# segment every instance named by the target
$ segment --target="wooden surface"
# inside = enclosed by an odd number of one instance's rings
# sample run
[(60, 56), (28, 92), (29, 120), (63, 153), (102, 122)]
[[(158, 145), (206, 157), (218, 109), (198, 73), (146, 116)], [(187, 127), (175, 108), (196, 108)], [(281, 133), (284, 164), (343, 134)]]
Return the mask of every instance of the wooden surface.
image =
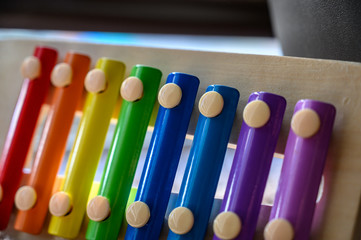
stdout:
[[(361, 114), (359, 110), (361, 106), (361, 64), (346, 62), (296, 58), (203, 52), (131, 47), (64, 42), (42, 42), (30, 41), (0, 41), (0, 97), (0, 146), (2, 147), (22, 82), (18, 69), (24, 57), (31, 55), (35, 45), (43, 44), (55, 47), (60, 51), (60, 62), (68, 50), (75, 50), (91, 55), (93, 65), (98, 58), (105, 56), (124, 61), (127, 66), (127, 75), (134, 64), (146, 64), (161, 69), (164, 75), (162, 81), (164, 82), (167, 75), (173, 71), (184, 72), (198, 76), (201, 82), (197, 101), (208, 85), (213, 84), (223, 84), (237, 88), (240, 92), (240, 100), (230, 142), (235, 143), (238, 137), (242, 119), (242, 112), (250, 93), (254, 91), (266, 91), (282, 95), (286, 98), (288, 104), (278, 145), (277, 152), (282, 153), (286, 142), (294, 105), (300, 99), (307, 98), (324, 101), (334, 104), (337, 109), (337, 113), (335, 125), (325, 172), (325, 186), (323, 198), (318, 205), (312, 239), (337, 240), (360, 239), (360, 221), (358, 223), (361, 188)], [(196, 109), (193, 113), (189, 133), (193, 134), (199, 113)]]

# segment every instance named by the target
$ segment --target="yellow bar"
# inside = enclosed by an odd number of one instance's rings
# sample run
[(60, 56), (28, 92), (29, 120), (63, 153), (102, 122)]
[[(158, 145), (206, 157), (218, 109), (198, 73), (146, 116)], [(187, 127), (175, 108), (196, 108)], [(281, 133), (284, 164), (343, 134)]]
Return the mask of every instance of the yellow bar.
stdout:
[(52, 216), (49, 228), (48, 230), (50, 234), (68, 238), (75, 238), (79, 233), (81, 225), (84, 215), (88, 198), (98, 163), (101, 156), (106, 135), (114, 107), (119, 96), (119, 91), (123, 78), (124, 80), (125, 65), (121, 62), (105, 58), (101, 58), (97, 63), (96, 68), (101, 69), (104, 73), (107, 84), (106, 90), (99, 93), (88, 93), (86, 103), (84, 107), (83, 114), (78, 130), (76, 139), (68, 162), (67, 169), (63, 186), (61, 187), (61, 191), (67, 195), (71, 201), (71, 209), (69, 214), (60, 217)]

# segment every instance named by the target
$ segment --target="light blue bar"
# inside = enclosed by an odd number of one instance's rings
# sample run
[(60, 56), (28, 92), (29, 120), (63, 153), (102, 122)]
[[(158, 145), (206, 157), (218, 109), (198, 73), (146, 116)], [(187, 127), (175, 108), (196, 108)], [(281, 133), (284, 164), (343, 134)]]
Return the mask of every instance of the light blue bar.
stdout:
[(168, 240), (199, 240), (203, 239), (206, 231), (219, 178), (236, 111), (239, 98), (239, 92), (235, 89), (230, 87), (219, 85), (212, 85), (208, 87), (206, 92), (215, 91), (221, 94), (224, 101), (224, 106), (221, 113), (217, 116), (212, 118), (208, 118), (200, 114), (195, 133), (194, 140), (188, 160), (179, 195), (177, 200), (176, 207), (185, 207), (192, 211), (194, 218), (194, 225), (190, 232), (183, 235), (178, 235), (169, 230)]

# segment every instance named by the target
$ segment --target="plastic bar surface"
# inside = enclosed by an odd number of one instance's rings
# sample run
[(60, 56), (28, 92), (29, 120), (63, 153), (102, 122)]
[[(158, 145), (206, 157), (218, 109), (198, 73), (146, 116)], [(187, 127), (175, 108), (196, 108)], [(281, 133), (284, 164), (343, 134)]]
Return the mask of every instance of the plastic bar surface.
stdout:
[(30, 145), (40, 111), (48, 93), (50, 85), (50, 74), (57, 60), (57, 50), (45, 47), (36, 47), (33, 56), (40, 60), (40, 73), (39, 77), (32, 79), (26, 78), (23, 83), (10, 125), (10, 126), (1, 157), (0, 171), (0, 183), (3, 193), (2, 199), (0, 203), (0, 231), (7, 227), (13, 205), (15, 195), (20, 183), (22, 175), (22, 171)]
[[(273, 94), (265, 92), (255, 92), (250, 95), (244, 114), (245, 115), (249, 109), (257, 106), (250, 104), (259, 102), (267, 104), (270, 113), (269, 118), (264, 120), (264, 125), (259, 127), (252, 126), (252, 121), (264, 117), (262, 116), (267, 109), (262, 109), (262, 111), (255, 109), (255, 115), (248, 119), (243, 121), (231, 170), (225, 194), (220, 211), (221, 212), (231, 212), (236, 214), (241, 222), (240, 234), (232, 239), (243, 240), (253, 240), (264, 191), (281, 127), (286, 105), (286, 101), (283, 97)], [(219, 223), (219, 228), (223, 228), (225, 219)], [(219, 238), (215, 235), (213, 240), (226, 239), (224, 238)], [(225, 233), (225, 235), (231, 236), (233, 233)]]
[(103, 92), (97, 93), (88, 93), (77, 135), (72, 151), (69, 158), (64, 183), (60, 190), (69, 195), (72, 202), (72, 207), (70, 213), (65, 216), (52, 216), (48, 231), (51, 234), (67, 238), (74, 238), (78, 235), (84, 215), (89, 194), (98, 163), (101, 156), (106, 135), (114, 107), (119, 96), (119, 89), (124, 77), (125, 65), (121, 62), (105, 58), (100, 58), (97, 63), (96, 68), (104, 71), (107, 87)]
[(198, 78), (191, 75), (180, 73), (171, 73), (168, 77), (166, 84), (176, 84), (181, 88), (182, 92), (181, 102), (175, 108), (166, 108), (160, 105), (153, 133), (139, 185), (135, 201), (140, 201), (147, 204), (150, 210), (150, 218), (146, 225), (140, 228), (135, 228), (129, 225), (128, 226), (125, 239), (130, 240), (158, 239), (163, 225), (163, 221), (166, 211), (174, 180), (186, 134), (199, 84)]
[(132, 184), (136, 168), (143, 144), (146, 132), (154, 105), (156, 98), (162, 74), (160, 70), (142, 65), (136, 65), (132, 70), (130, 76), (138, 78), (142, 82), (143, 88), (143, 95), (138, 101), (127, 101), (123, 99), (122, 105), (115, 131), (100, 185), (98, 195), (106, 198), (109, 203), (111, 211), (109, 216), (104, 221), (89, 221), (86, 237), (88, 239), (117, 239), (121, 225)]
[[(286, 219), (292, 226), (294, 234), (294, 240), (304, 240), (309, 239), (311, 226), (319, 188), (326, 159), (336, 111), (335, 107), (329, 104), (312, 100), (301, 100), (296, 104), (293, 116), (291, 126), (294, 124), (296, 114), (302, 111), (308, 110), (312, 110), (318, 115), (320, 124), (318, 130), (313, 136), (307, 137), (303, 137), (299, 136), (305, 128), (296, 135), (295, 128), (291, 127), (288, 138), (284, 158), (284, 162), (282, 167), (279, 186), (275, 198), (275, 202), (270, 215), (270, 220), (279, 219)], [(308, 129), (313, 124), (310, 120), (306, 125)]]
[(90, 64), (90, 58), (85, 55), (69, 52), (66, 56), (64, 62), (68, 64), (72, 70), (72, 81), (68, 86), (62, 87), (56, 87), (52, 100), (49, 112), (34, 161), (27, 185), (32, 187), (36, 193), (36, 202), (33, 208), (26, 211), (19, 210), (17, 216), (14, 229), (33, 234), (40, 234), (44, 221), (48, 211), (48, 205), (51, 195), (54, 182), (64, 153), (69, 132), (71, 128), (77, 105), (81, 99), (83, 90), (85, 76), (89, 70)]
[[(194, 219), (194, 223), (190, 231), (182, 235), (174, 233), (170, 230), (168, 236), (168, 240), (187, 240), (203, 239), (207, 228), (215, 193), (224, 159), (227, 146), (233, 123), (239, 99), (239, 92), (235, 89), (230, 87), (219, 85), (212, 85), (207, 88), (206, 92), (217, 92), (222, 96), (224, 101), (223, 108), (219, 115), (212, 117), (206, 117), (202, 114), (200, 114), (197, 125), (192, 146), (185, 171), (176, 205), (176, 208), (180, 207), (184, 207), (188, 209), (192, 212)], [(209, 103), (214, 104), (211, 100)]]

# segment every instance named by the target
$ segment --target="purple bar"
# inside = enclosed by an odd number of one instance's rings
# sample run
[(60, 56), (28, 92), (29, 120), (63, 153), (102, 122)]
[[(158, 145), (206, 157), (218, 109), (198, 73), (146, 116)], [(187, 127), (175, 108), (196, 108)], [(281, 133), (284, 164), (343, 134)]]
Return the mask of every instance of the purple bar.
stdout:
[(303, 109), (309, 109), (313, 110), (318, 114), (320, 121), (320, 126), (318, 131), (312, 136), (308, 138), (303, 138), (295, 134), (291, 127), (284, 155), (284, 161), (281, 173), (280, 181), (276, 196), (274, 205), (271, 213), (270, 220), (282, 218), (288, 220), (293, 227), (294, 233), (294, 240), (304, 240), (309, 239), (311, 226), (319, 188), (326, 159), (336, 111), (335, 106), (325, 103), (312, 100), (300, 100), (295, 107), (294, 114)]
[[(235, 239), (240, 240), (253, 239), (254, 234), (261, 205), (263, 195), (275, 149), (281, 127), (286, 104), (286, 100), (282, 97), (277, 95), (265, 92), (255, 92), (250, 95), (248, 103), (257, 100), (262, 100), (267, 104), (270, 110), (270, 117), (268, 121), (264, 126), (257, 128), (250, 127), (244, 121), (242, 125), (232, 166), (224, 198), (222, 204), (220, 212), (226, 212), (230, 211), (237, 214), (242, 223), (242, 228), (240, 233)], [(213, 240), (219, 240), (218, 236), (214, 236)]]

